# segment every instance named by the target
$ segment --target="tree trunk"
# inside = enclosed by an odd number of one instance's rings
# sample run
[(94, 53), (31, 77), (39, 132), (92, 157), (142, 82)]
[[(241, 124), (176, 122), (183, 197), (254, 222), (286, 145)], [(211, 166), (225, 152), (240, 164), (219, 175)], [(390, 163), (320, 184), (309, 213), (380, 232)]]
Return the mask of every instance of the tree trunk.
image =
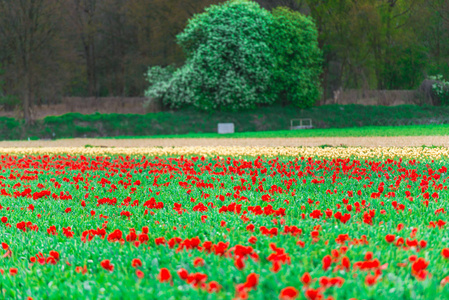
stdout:
[(33, 121), (31, 115), (31, 105), (33, 96), (32, 81), (32, 72), (31, 70), (27, 70), (27, 89), (26, 94), (23, 99), (23, 115), (25, 122), (26, 125), (30, 125)]
[(93, 41), (94, 40), (89, 37), (87, 43), (84, 44), (85, 53), (86, 57), (86, 67), (88, 83), (88, 96), (97, 96), (96, 89), (96, 71), (95, 50), (93, 42)]

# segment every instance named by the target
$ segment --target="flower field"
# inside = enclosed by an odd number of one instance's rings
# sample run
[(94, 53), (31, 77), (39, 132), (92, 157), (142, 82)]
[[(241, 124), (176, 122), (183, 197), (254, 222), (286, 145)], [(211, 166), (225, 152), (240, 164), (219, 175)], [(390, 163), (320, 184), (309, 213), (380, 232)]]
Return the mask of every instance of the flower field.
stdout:
[(187, 148), (106, 148), (58, 148), (0, 149), (0, 299), (9, 299), (352, 299), (449, 299), (449, 281), (448, 184), (449, 150), (441, 148)]

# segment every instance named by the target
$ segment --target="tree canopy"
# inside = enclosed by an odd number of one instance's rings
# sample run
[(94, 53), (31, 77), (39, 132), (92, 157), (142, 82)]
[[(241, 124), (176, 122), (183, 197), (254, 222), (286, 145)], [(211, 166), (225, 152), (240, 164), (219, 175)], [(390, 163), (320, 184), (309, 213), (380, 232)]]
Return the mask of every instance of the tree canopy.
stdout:
[(214, 5), (206, 9), (204, 13), (197, 15), (191, 19), (183, 32), (178, 35), (178, 42), (187, 56), (186, 64), (175, 72), (169, 82), (154, 83), (147, 92), (148, 97), (159, 97), (168, 105), (175, 107), (190, 104), (204, 110), (237, 110), (251, 108), (261, 104), (269, 104), (281, 100), (303, 107), (311, 106), (320, 96), (319, 80), (321, 53), (318, 47), (317, 32), (312, 20), (287, 9), (278, 9), (271, 13), (252, 1), (242, 0), (232, 0), (219, 5)]
[(272, 11), (274, 21), (271, 27), (271, 31), (270, 48), (272, 49), (275, 60), (275, 67), (273, 71), (272, 86), (272, 93), (280, 102), (293, 104), (300, 107), (308, 107), (313, 105), (319, 98), (321, 94), (321, 86), (319, 77), (322, 71), (322, 53), (318, 46), (318, 32), (312, 19), (301, 14), (284, 7), (279, 7)]

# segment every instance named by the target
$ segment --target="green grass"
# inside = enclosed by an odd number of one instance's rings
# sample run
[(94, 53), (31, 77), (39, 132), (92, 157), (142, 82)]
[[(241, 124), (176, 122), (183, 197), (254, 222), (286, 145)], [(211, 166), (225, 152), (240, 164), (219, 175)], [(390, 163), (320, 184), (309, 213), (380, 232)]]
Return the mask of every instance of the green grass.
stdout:
[[(307, 291), (313, 289), (319, 293), (321, 299), (367, 299), (371, 300), (408, 299), (449, 299), (449, 286), (443, 284), (449, 280), (448, 260), (449, 216), (447, 158), (424, 161), (418, 156), (401, 159), (370, 158), (363, 157), (348, 159), (265, 157), (247, 159), (235, 158), (162, 156), (158, 157), (126, 156), (80, 156), (71, 155), (36, 156), (1, 155), (2, 187), (0, 198), (0, 299), (126, 299), (289, 299), (279, 297), (285, 288), (290, 287), (300, 295), (295, 299), (312, 299)], [(210, 291), (211, 282), (216, 282), (221, 288)], [(172, 275), (161, 278), (162, 271)], [(313, 280), (304, 280), (306, 272)]]
[(162, 138), (280, 138), (335, 137), (352, 137), (375, 136), (440, 136), (449, 135), (449, 127), (448, 123), (443, 125), (424, 125), (400, 126), (373, 126), (349, 128), (314, 129), (296, 130), (265, 131), (257, 132), (239, 132), (232, 134), (203, 133), (175, 135), (132, 136), (125, 136), (107, 137), (105, 138), (124, 139)]
[[(98, 114), (84, 115), (77, 113), (72, 113), (60, 116), (51, 116), (37, 121), (31, 126), (25, 126), (23, 121), (4, 117), (0, 117), (0, 140), (40, 139), (47, 138), (55, 139), (79, 137), (157, 136), (169, 137), (173, 135), (181, 135), (199, 137), (194, 134), (201, 134), (201, 136), (214, 137), (218, 123), (234, 123), (237, 133), (234, 137), (263, 136), (319, 136), (412, 135), (445, 134), (446, 127), (437, 127), (427, 126), (405, 131), (414, 133), (397, 133), (397, 129), (390, 129), (386, 127), (379, 130), (372, 129), (373, 126), (394, 126), (429, 123), (432, 119), (445, 120), (449, 114), (449, 106), (438, 107), (405, 105), (392, 107), (378, 106), (346, 105), (318, 106), (303, 110), (292, 106), (283, 106), (261, 107), (251, 111), (233, 112), (215, 112), (209, 113), (197, 111), (191, 108), (175, 111), (170, 111), (140, 115), (124, 114)], [(365, 129), (345, 129), (334, 132), (323, 130), (307, 130), (290, 132), (290, 119), (307, 118), (312, 119), (314, 128), (349, 128), (362, 127)], [(388, 133), (392, 130), (396, 133)]]

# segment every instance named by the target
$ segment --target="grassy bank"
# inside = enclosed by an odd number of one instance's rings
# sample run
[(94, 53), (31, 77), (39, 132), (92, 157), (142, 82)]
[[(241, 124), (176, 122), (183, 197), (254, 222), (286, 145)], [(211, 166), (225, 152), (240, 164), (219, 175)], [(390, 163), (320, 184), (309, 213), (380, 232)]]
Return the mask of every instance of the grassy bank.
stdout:
[[(217, 123), (224, 122), (231, 122), (235, 124), (236, 132), (235, 137), (258, 137), (333, 136), (432, 135), (444, 135), (447, 130), (447, 126), (413, 126), (401, 129), (394, 126), (425, 123), (449, 117), (449, 107), (414, 106), (408, 105), (391, 107), (350, 105), (344, 106), (330, 105), (315, 107), (305, 110), (301, 110), (294, 107), (283, 107), (279, 106), (262, 108), (255, 110), (236, 113), (228, 112), (204, 113), (189, 109), (179, 111), (154, 113), (143, 115), (113, 114), (101, 114), (83, 115), (74, 113), (37, 120), (33, 126), (25, 126), (21, 120), (3, 117), (0, 118), (0, 139), (5, 140), (84, 137), (150, 136), (159, 135), (185, 135), (199, 137), (194, 134), (207, 134), (200, 136), (208, 137), (217, 130)], [(311, 118), (315, 129), (311, 130), (293, 131), (288, 130), (290, 126), (290, 120), (297, 118)], [(354, 128), (331, 131), (321, 130), (328, 128)], [(389, 126), (378, 128), (374, 126)]]
[(423, 125), (401, 126), (375, 126), (363, 127), (341, 128), (318, 129), (296, 130), (265, 131), (253, 132), (237, 132), (233, 134), (201, 133), (195, 133), (176, 135), (163, 135), (141, 136), (127, 136), (105, 137), (106, 138), (122, 139), (129, 138), (137, 139), (146, 138), (279, 138), (324, 137), (341, 137), (386, 136), (442, 136), (449, 135), (449, 124), (444, 124), (442, 125)]

